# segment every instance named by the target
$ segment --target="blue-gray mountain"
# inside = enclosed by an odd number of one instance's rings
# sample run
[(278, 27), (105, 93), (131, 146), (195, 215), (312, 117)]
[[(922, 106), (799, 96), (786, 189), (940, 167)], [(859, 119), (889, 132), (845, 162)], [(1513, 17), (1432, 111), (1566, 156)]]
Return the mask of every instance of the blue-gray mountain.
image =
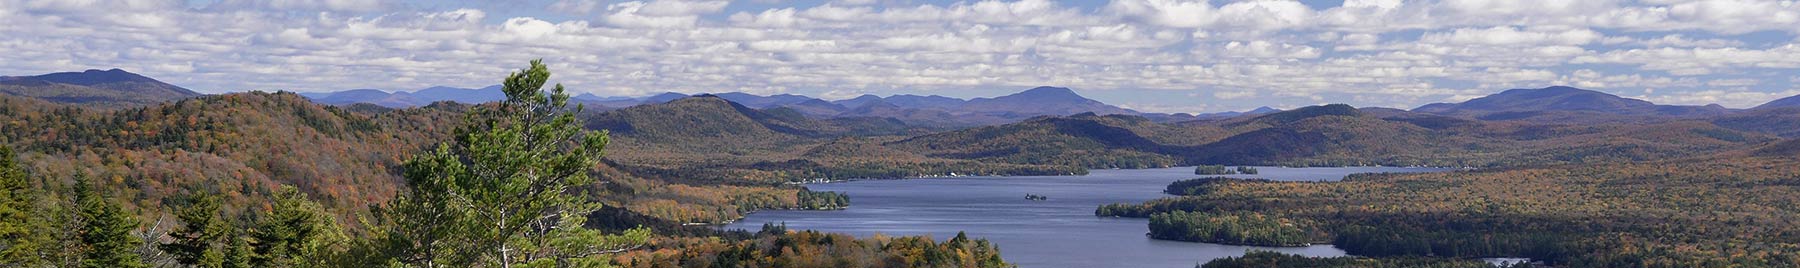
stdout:
[(194, 97), (202, 95), (193, 91), (143, 76), (118, 69), (109, 70), (88, 70), (81, 72), (68, 72), (29, 76), (8, 77), (0, 75), (0, 94), (18, 96), (32, 97), (53, 102), (91, 104), (95, 107), (113, 107), (138, 106)]
[(1564, 86), (1555, 86), (1538, 89), (1514, 89), (1460, 103), (1436, 103), (1423, 106), (1412, 110), (1416, 112), (1469, 117), (1487, 120), (1538, 120), (1561, 121), (1573, 117), (1595, 118), (1599, 120), (1638, 119), (1642, 117), (1694, 117), (1723, 115), (1734, 111), (1716, 104), (1703, 106), (1660, 105), (1642, 100), (1621, 97), (1607, 93)]

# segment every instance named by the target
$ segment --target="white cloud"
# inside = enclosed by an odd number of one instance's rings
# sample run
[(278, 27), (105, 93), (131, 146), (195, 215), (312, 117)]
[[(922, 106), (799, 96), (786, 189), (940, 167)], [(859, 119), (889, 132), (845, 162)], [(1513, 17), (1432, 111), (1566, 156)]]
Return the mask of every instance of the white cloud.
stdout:
[[(1318, 9), (1292, 1), (1113, 0), (1094, 9), (1045, 0), (972, 0), (939, 5), (907, 1), (835, 1), (815, 6), (789, 6), (780, 1), (758, 2), (775, 8), (724, 11), (733, 3), (720, 0), (561, 0), (531, 8), (576, 15), (574, 20), (557, 20), (475, 7), (414, 10), (418, 6), (381, 1), (229, 1), (195, 6), (164, 0), (0, 0), (0, 62), (31, 62), (0, 66), (0, 75), (121, 67), (209, 92), (256, 89), (331, 90), (350, 88), (417, 88), (433, 85), (484, 86), (524, 60), (546, 57), (562, 81), (578, 91), (615, 95), (740, 90), (768, 93), (792, 92), (834, 95), (1059, 85), (1091, 90), (1177, 90), (1234, 101), (1331, 100), (1395, 106), (1469, 98), (1504, 88), (1564, 84), (1626, 92), (1654, 89), (1647, 97), (1693, 102), (1709, 95), (1722, 102), (1746, 102), (1770, 84), (1751, 81), (1788, 81), (1800, 63), (1793, 1), (1474, 1), (1351, 0), (1338, 7)], [(1166, 103), (1195, 100), (1140, 100), (1135, 107), (1180, 107)]]
[(1591, 30), (1585, 29), (1551, 30), (1524, 30), (1507, 26), (1498, 26), (1489, 28), (1460, 28), (1450, 32), (1425, 33), (1418, 41), (1424, 43), (1462, 45), (1526, 46), (1561, 45), (1565, 46), (1576, 45), (1584, 45), (1600, 39), (1602, 35)]

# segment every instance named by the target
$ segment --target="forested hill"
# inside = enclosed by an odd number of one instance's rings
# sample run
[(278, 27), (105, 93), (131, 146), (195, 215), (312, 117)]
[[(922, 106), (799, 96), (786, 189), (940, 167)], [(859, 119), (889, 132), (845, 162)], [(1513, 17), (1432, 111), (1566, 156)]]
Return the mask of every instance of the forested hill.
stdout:
[(146, 107), (104, 111), (44, 102), (28, 98), (0, 97), (0, 121), (7, 124), (0, 135), (20, 152), (34, 173), (66, 181), (79, 176), (105, 179), (106, 184), (140, 200), (146, 211), (157, 211), (160, 200), (196, 191), (227, 192), (228, 204), (252, 204), (261, 202), (277, 185), (295, 185), (337, 210), (352, 211), (394, 195), (399, 180), (390, 170), (409, 154), (443, 140), (465, 106), (447, 105), (372, 113), (315, 104), (296, 94), (251, 92), (206, 96)]
[(1044, 117), (1019, 123), (967, 129), (924, 135), (886, 144), (891, 147), (936, 157), (1010, 163), (1074, 165), (1092, 168), (1147, 167), (1202, 164), (1324, 166), (1356, 165), (1497, 166), (1564, 163), (1640, 161), (1716, 153), (1753, 146), (1776, 139), (1766, 134), (1736, 130), (1697, 120), (1675, 120), (1658, 123), (1558, 124), (1483, 121), (1387, 109), (1360, 109), (1346, 105), (1325, 105), (1255, 116), (1170, 124), (1155, 123), (1140, 117), (1123, 115), (1097, 116)]
[(122, 106), (140, 106), (193, 97), (202, 95), (193, 91), (133, 73), (118, 69), (89, 71), (54, 73), (34, 76), (0, 77), (0, 95), (31, 97), (61, 103), (91, 104), (89, 107), (101, 108)]

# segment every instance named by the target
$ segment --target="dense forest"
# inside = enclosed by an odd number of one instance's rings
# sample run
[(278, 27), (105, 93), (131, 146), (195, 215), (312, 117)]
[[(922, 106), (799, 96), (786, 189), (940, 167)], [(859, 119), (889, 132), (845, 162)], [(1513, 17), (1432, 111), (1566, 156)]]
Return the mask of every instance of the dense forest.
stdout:
[[(1183, 195), (1137, 204), (1111, 204), (1096, 209), (1096, 215), (1152, 218), (1152, 237), (1182, 240), (1282, 244), (1286, 242), (1323, 240), (1358, 256), (1523, 257), (1562, 267), (1789, 267), (1800, 265), (1794, 220), (1800, 213), (1793, 205), (1797, 190), (1792, 180), (1800, 177), (1800, 142), (1789, 141), (1754, 150), (1697, 158), (1594, 165), (1566, 165), (1418, 174), (1362, 174), (1337, 182), (1284, 182), (1244, 179), (1202, 179), (1177, 182), (1170, 186), (1171, 193)], [(1281, 228), (1290, 226), (1309, 236), (1285, 236), (1295, 231)]]
[(962, 233), (941, 243), (929, 237), (896, 237), (878, 236), (862, 239), (843, 234), (831, 234), (812, 231), (791, 231), (782, 225), (765, 224), (751, 239), (736, 241), (694, 238), (678, 238), (658, 239), (645, 249), (617, 256), (615, 262), (624, 267), (881, 267), (1001, 268), (1014, 266), (1000, 259), (999, 248), (983, 239), (971, 239)]

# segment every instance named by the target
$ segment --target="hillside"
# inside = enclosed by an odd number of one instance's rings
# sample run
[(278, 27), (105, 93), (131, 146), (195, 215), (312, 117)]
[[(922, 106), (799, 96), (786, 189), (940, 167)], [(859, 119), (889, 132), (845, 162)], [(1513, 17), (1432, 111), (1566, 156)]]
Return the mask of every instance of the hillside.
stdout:
[[(1568, 122), (1572, 119), (1582, 122), (1639, 120), (1645, 117), (1664, 116), (1687, 117), (1721, 115), (1731, 111), (1718, 105), (1698, 106), (1659, 105), (1646, 101), (1621, 97), (1601, 92), (1561, 86), (1536, 89), (1513, 89), (1459, 103), (1437, 103), (1419, 107), (1411, 111), (1444, 115), (1466, 116), (1488, 120), (1529, 120), (1541, 122)], [(1615, 119), (1610, 116), (1628, 116), (1623, 119)]]
[(1773, 107), (1759, 108), (1732, 114), (1710, 118), (1711, 123), (1736, 130), (1763, 133), (1789, 138), (1800, 137), (1800, 106), (1795, 107)]
[(71, 72), (55, 73), (33, 76), (9, 77), (0, 77), (0, 95), (31, 97), (59, 103), (89, 104), (93, 107), (112, 107), (116, 104), (127, 106), (140, 106), (200, 96), (200, 94), (190, 90), (119, 69), (109, 70), (89, 70), (81, 72)]
[(333, 208), (348, 213), (393, 196), (399, 180), (389, 169), (410, 154), (442, 139), (463, 107), (434, 107), (369, 114), (315, 104), (296, 94), (259, 92), (208, 96), (139, 108), (105, 111), (69, 108), (13, 98), (0, 99), (6, 113), (0, 113), (0, 122), (12, 122), (0, 134), (22, 152), (38, 173), (49, 177), (71, 179), (78, 173), (97, 178), (109, 178), (109, 185), (140, 199), (140, 205), (157, 204), (160, 200), (199, 190), (228, 192), (233, 204), (245, 204), (265, 197), (278, 185), (294, 185)]
[(1122, 115), (1101, 116), (1086, 113), (1067, 117), (1042, 117), (1011, 124), (981, 127), (918, 136), (886, 144), (888, 146), (929, 156), (1005, 163), (1069, 165), (1092, 168), (1142, 168), (1175, 166), (1185, 161), (1171, 155), (1183, 150), (1179, 145), (1196, 144), (1221, 134), (1218, 129), (1190, 128), (1178, 128), (1153, 122), (1142, 117)]
[(1758, 110), (1765, 109), (1785, 108), (1792, 107), (1800, 107), (1800, 95), (1796, 95), (1771, 101), (1753, 108)]

